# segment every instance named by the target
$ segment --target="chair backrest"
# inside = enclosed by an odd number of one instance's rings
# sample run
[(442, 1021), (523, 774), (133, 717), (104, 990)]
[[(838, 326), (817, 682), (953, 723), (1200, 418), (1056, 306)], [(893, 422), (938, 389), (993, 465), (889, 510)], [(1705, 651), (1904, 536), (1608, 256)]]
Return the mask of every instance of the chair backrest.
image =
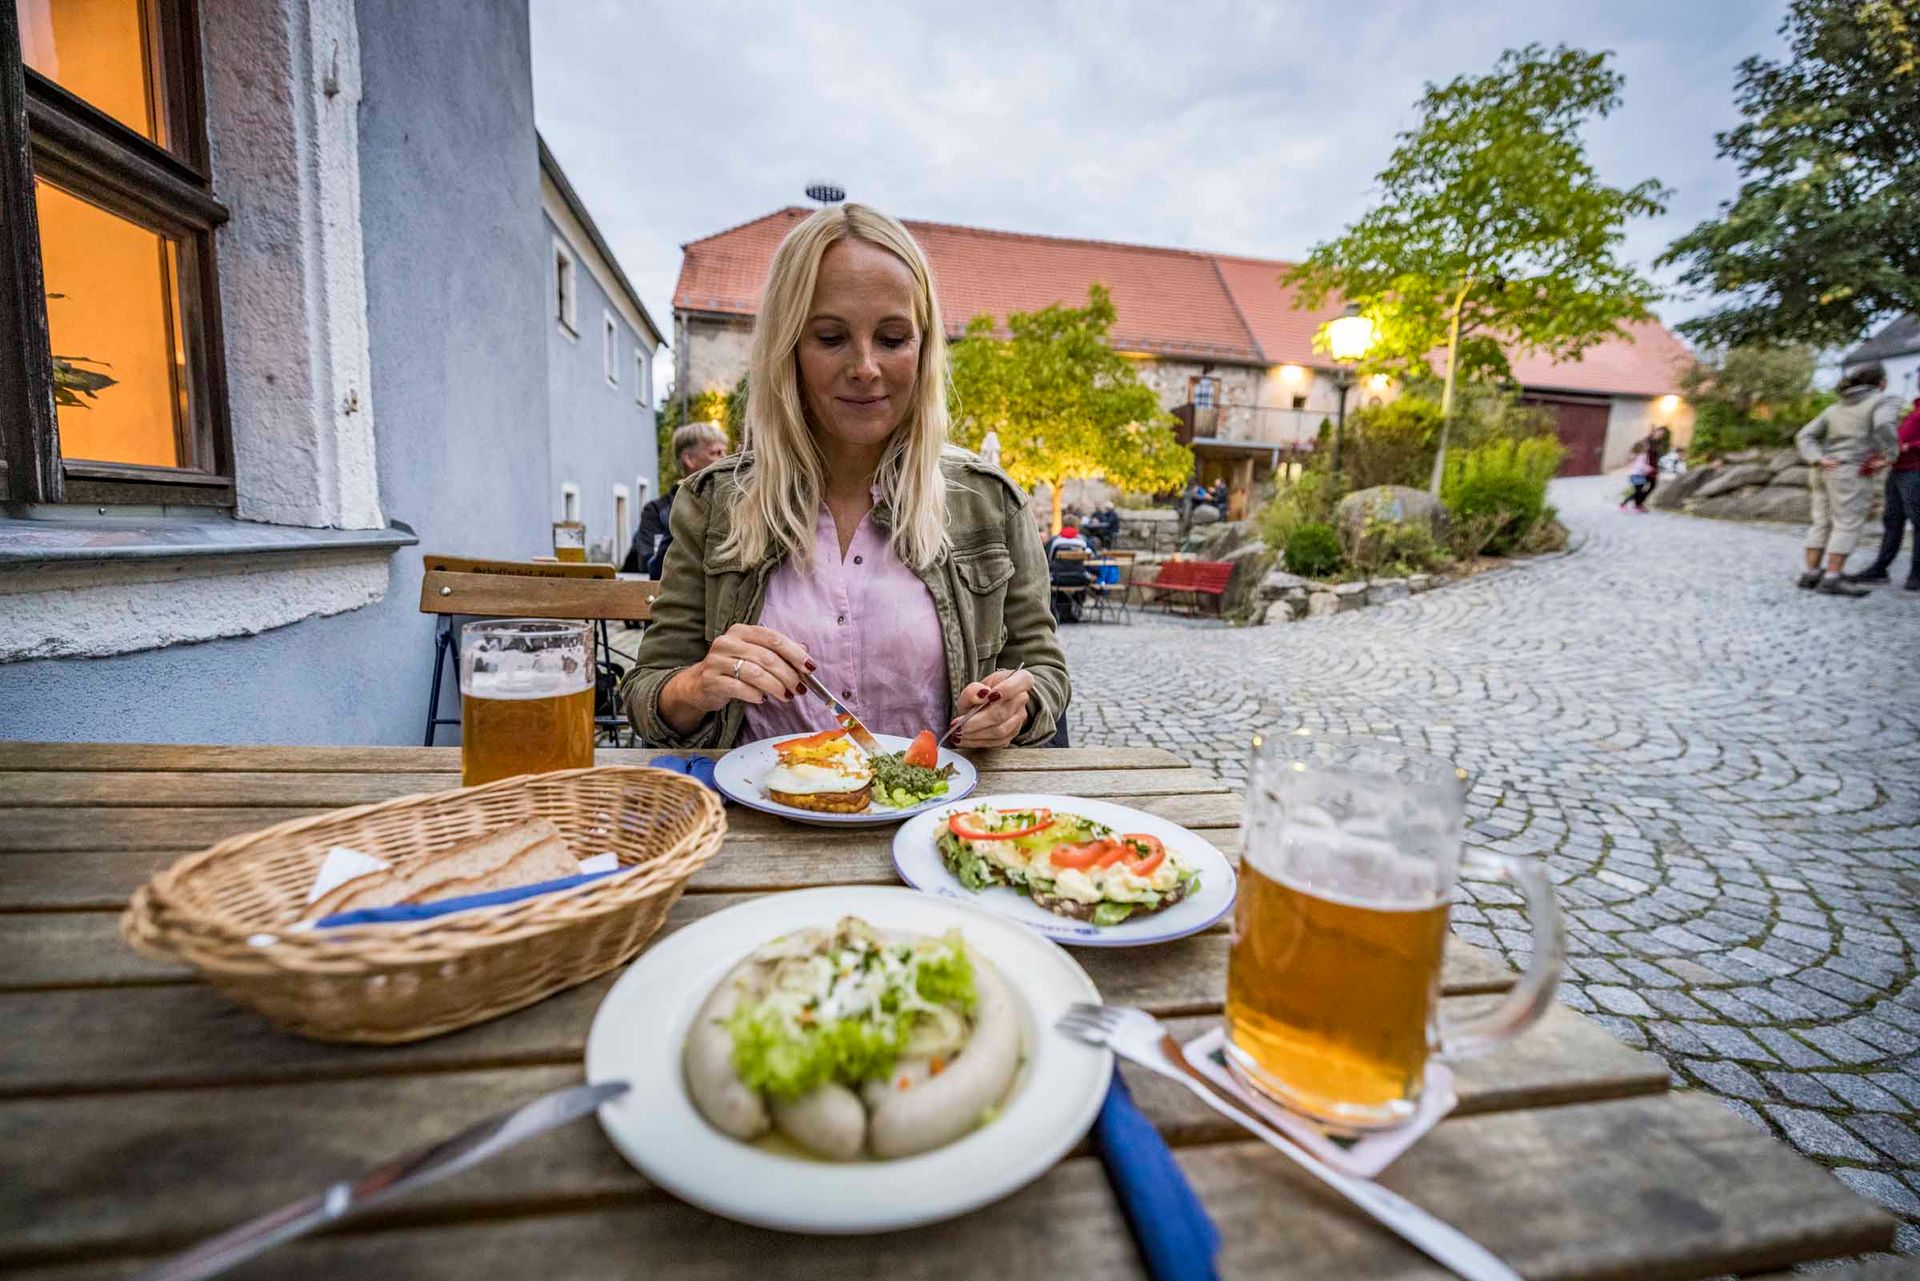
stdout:
[(1155, 586), (1171, 589), (1187, 589), (1193, 585), (1194, 579), (1192, 568), (1197, 562), (1181, 560), (1162, 562), (1157, 576), (1153, 581)]
[(1065, 563), (1083, 563), (1091, 558), (1091, 553), (1085, 550), (1062, 548), (1055, 551), (1054, 560)]
[(561, 619), (647, 621), (651, 616), (652, 603), (659, 590), (658, 581), (615, 578), (613, 566), (554, 562), (481, 561), (429, 555), (423, 579), (419, 607), (422, 613), (484, 617), (528, 617)]
[(1233, 565), (1228, 562), (1195, 561), (1190, 563), (1193, 568), (1193, 587), (1198, 590), (1210, 593), (1225, 591), (1231, 579)]
[(435, 554), (423, 556), (423, 570), (459, 573), (492, 574), (505, 576), (586, 579), (612, 579), (616, 577), (615, 566), (606, 563), (564, 562), (555, 560), (521, 561), (470, 558)]

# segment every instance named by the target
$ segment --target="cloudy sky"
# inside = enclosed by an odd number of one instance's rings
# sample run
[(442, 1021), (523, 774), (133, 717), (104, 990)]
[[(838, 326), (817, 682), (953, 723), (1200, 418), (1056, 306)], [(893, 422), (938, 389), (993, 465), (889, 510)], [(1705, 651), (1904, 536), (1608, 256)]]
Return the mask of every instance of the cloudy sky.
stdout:
[[(538, 123), (659, 323), (668, 325), (681, 244), (804, 199), (804, 185), (822, 178), (899, 217), (1290, 258), (1337, 232), (1368, 205), (1369, 190), (1425, 83), (1489, 69), (1503, 48), (1534, 42), (1611, 49), (1626, 80), (1623, 108), (1589, 133), (1600, 172), (1619, 185), (1654, 176), (1672, 190), (1667, 215), (1632, 226), (1627, 248), (1642, 265), (1734, 190), (1734, 173), (1714, 156), (1713, 133), (1733, 123), (1733, 66), (1748, 53), (1777, 54), (1782, 0), (1379, 0), (1060, 4), (1015, 0), (934, 3), (532, 0), (533, 65)], [(1699, 309), (1678, 298), (1661, 307), (1669, 321)]]

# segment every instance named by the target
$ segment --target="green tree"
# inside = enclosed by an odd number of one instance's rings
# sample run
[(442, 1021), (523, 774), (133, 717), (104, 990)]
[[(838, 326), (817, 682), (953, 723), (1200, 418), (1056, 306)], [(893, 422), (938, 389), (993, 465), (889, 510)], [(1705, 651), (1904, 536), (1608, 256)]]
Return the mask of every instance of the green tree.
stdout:
[(1680, 278), (1687, 286), (1728, 295), (1722, 306), (1679, 326), (1690, 338), (1723, 349), (1752, 344), (1848, 343), (1888, 314), (1920, 311), (1920, 0), (1793, 0), (1782, 28), (1792, 55), (1784, 63), (1751, 57), (1739, 64), (1736, 97), (1744, 122), (1717, 137), (1720, 156), (1736, 161), (1743, 181), (1737, 197), (1671, 245), (1661, 263), (1685, 265)]
[(1338, 292), (1376, 322), (1376, 340), (1367, 367), (1431, 377), (1431, 356), (1444, 355), (1441, 430), (1429, 486), (1439, 492), (1460, 377), (1506, 375), (1508, 351), (1543, 351), (1563, 361), (1619, 333), (1622, 322), (1647, 319), (1658, 290), (1617, 256), (1627, 218), (1661, 213), (1664, 190), (1651, 178), (1624, 189), (1605, 184), (1589, 161), (1579, 130), (1618, 107), (1623, 78), (1609, 67), (1609, 54), (1533, 45), (1504, 53), (1491, 73), (1426, 87), (1415, 128), (1404, 132), (1378, 180), (1380, 203), (1336, 239), (1316, 247), (1306, 260), (1284, 273), (1300, 307), (1319, 307)]
[(968, 449), (978, 449), (988, 430), (999, 434), (1001, 467), (1021, 486), (1047, 483), (1052, 489), (1052, 529), (1060, 529), (1062, 487), (1070, 479), (1103, 478), (1126, 489), (1151, 492), (1176, 487), (1193, 471), (1192, 453), (1178, 442), (1154, 391), (1141, 381), (1133, 364), (1110, 347), (1107, 336), (1117, 316), (1107, 289), (1096, 282), (1084, 309), (1055, 304), (1037, 312), (1009, 314), (1004, 339), (997, 337), (993, 316), (975, 316), (952, 352), (952, 439)]
[(1807, 346), (1765, 347), (1755, 345), (1736, 348), (1701, 359), (1681, 376), (1681, 389), (1695, 408), (1695, 425), (1688, 451), (1701, 457), (1757, 446), (1784, 446), (1798, 428), (1834, 398), (1813, 388), (1817, 352)]
[(668, 396), (657, 414), (656, 432), (660, 492), (664, 493), (680, 480), (678, 460), (671, 448), (672, 437), (679, 427), (689, 422), (713, 422), (723, 429), (732, 448), (739, 449), (744, 438), (745, 414), (747, 399), (747, 379), (744, 374), (730, 391), (708, 390), (690, 395), (684, 416), (679, 396)]

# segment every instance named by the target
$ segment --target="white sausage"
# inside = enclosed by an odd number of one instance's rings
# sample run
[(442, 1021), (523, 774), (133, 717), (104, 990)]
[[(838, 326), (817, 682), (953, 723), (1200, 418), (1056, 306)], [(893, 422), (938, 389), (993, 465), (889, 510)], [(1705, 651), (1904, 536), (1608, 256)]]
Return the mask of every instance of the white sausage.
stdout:
[(861, 1087), (861, 1095), (869, 1110), (876, 1109), (896, 1092), (912, 1089), (922, 1084), (932, 1076), (930, 1059), (908, 1058), (898, 1061), (888, 1076), (865, 1082)]
[(830, 1082), (791, 1103), (773, 1102), (772, 1107), (773, 1120), (782, 1133), (814, 1154), (832, 1160), (850, 1160), (859, 1156), (865, 1144), (868, 1116), (858, 1096), (845, 1086)]
[(686, 1043), (684, 1062), (687, 1084), (696, 1107), (708, 1121), (723, 1132), (747, 1141), (766, 1133), (772, 1124), (761, 1096), (742, 1082), (732, 1064), (733, 1039), (722, 1024), (735, 1010), (742, 998), (757, 999), (765, 983), (765, 967), (751, 958), (730, 971), (715, 988), (696, 1015)]
[(970, 948), (968, 954), (973, 966), (976, 995), (973, 1033), (966, 1046), (941, 1074), (905, 1091), (895, 1090), (874, 1108), (867, 1138), (872, 1155), (882, 1158), (905, 1157), (946, 1144), (975, 1128), (984, 1112), (1003, 1097), (1018, 1068), (1021, 1045), (1020, 1015), (1011, 994), (990, 963)]

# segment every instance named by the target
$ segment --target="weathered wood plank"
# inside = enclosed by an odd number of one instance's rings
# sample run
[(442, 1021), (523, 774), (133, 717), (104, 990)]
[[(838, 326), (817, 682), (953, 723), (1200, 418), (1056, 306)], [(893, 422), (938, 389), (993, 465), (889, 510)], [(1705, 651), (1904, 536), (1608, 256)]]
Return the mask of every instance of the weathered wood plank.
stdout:
[[(460, 768), (458, 747), (215, 745), (49, 743), (0, 740), (0, 770), (56, 771), (105, 770), (354, 772), (423, 771), (457, 772)], [(971, 754), (978, 767), (1002, 770), (1077, 768), (1159, 768), (1184, 766), (1184, 758), (1161, 747), (1018, 748), (987, 750)], [(662, 753), (660, 749), (600, 748), (595, 757), (600, 764), (640, 764)]]
[[(257, 1015), (202, 984), (66, 989), (0, 994), (0, 1097), (177, 1085), (207, 1085), (570, 1061), (580, 1057), (593, 1014), (614, 976), (604, 976), (493, 1022), (411, 1045), (380, 1047), (322, 1044), (279, 1032)], [(1146, 950), (1083, 950), (1075, 954), (1107, 1000), (1170, 1014), (1216, 1013), (1224, 995), (1227, 935), (1216, 931)], [(1500, 962), (1465, 944), (1449, 947), (1442, 989), (1456, 995), (1483, 993), (1511, 983), (1512, 976)], [(673, 928), (706, 912), (713, 895), (686, 898), (668, 923)]]
[[(212, 1104), (206, 1091), (165, 1091), (0, 1103), (0, 1175), (10, 1192), (0, 1205), (0, 1240), (19, 1253), (81, 1248), (103, 1250), (127, 1241), (188, 1240), (246, 1216), (257, 1206), (295, 1198), (321, 1180), (350, 1172), (376, 1152), (425, 1144), (470, 1122), (579, 1079), (578, 1066), (564, 1066), (222, 1089)], [(1481, 1062), (1460, 1077), (1461, 1116), (1532, 1105), (1660, 1092), (1668, 1079), (1659, 1059), (1629, 1051), (1589, 1021), (1563, 1009), (1513, 1053)], [(541, 1140), (513, 1159), (491, 1163), (481, 1176), (428, 1191), (402, 1212), (411, 1219), (445, 1210), (578, 1202), (641, 1189), (643, 1183), (593, 1130), (585, 1126)], [(1176, 1144), (1232, 1140), (1238, 1129), (1173, 1083), (1127, 1066), (1128, 1085), (1157, 1128)], [(1169, 1023), (1182, 1040), (1201, 1033), (1211, 1020), (1185, 1017)], [(142, 1160), (107, 1165), (102, 1152), (140, 1151)], [(247, 1180), (219, 1181), (198, 1171), (247, 1170)]]
[[(1893, 1220), (1818, 1169), (1707, 1099), (1662, 1096), (1468, 1117), (1445, 1123), (1391, 1167), (1383, 1182), (1468, 1232), (1527, 1276), (1571, 1281), (1705, 1277), (1881, 1248), (1892, 1240)], [(773, 1258), (783, 1275), (948, 1279), (1142, 1275), (1131, 1242), (1096, 1160), (1068, 1159), (1019, 1196), (949, 1223), (878, 1237), (799, 1237), (732, 1226), (644, 1187), (636, 1178), (556, 1213), (534, 1214), (526, 1196), (490, 1206), (489, 1189), (516, 1179), (542, 1196), (537, 1176), (555, 1169), (568, 1144), (608, 1146), (583, 1125), (467, 1174), (413, 1208), (414, 1220), (513, 1209), (513, 1219), (397, 1227), (398, 1206), (381, 1231), (351, 1230), (277, 1251), (246, 1274), (258, 1277), (360, 1276), (442, 1278), (561, 1275), (585, 1281), (667, 1273), (699, 1280), (765, 1275)], [(1222, 1275), (1254, 1277), (1357, 1277), (1428, 1281), (1445, 1273), (1257, 1143), (1237, 1141), (1182, 1149), (1179, 1161), (1223, 1232)], [(292, 1189), (248, 1172), (230, 1181), (243, 1189), (246, 1214), (272, 1207)], [(176, 1153), (183, 1173), (212, 1197), (221, 1179)], [(93, 1266), (41, 1272), (68, 1281), (116, 1274)], [(171, 1199), (187, 1214), (202, 1202), (176, 1182)], [(257, 1133), (245, 1141), (265, 1159), (268, 1136)], [(174, 1225), (175, 1239), (145, 1242), (151, 1251), (187, 1240)]]
[[(111, 807), (97, 808), (19, 807), (0, 809), (0, 854), (8, 859), (35, 854), (92, 851), (187, 851), (201, 848), (222, 839), (314, 813), (329, 807), (208, 807)], [(1136, 808), (1195, 829), (1234, 828), (1241, 822), (1242, 800), (1225, 790), (1138, 797), (1118, 788), (1105, 799), (1122, 800)], [(730, 836), (771, 836), (794, 843), (831, 844), (846, 838), (847, 832), (806, 827), (769, 814), (730, 806), (727, 811)], [(22, 873), (9, 860), (3, 882)], [(0, 883), (0, 897), (11, 887)]]
[[(449, 771), (338, 772), (0, 771), (0, 807), (337, 807), (364, 804), (417, 793), (453, 790), (459, 783), (458, 775)], [(1168, 795), (1226, 791), (1225, 785), (1205, 772), (1184, 767), (1163, 768), (986, 770), (981, 774), (981, 792), (1043, 791), (1090, 796)]]

